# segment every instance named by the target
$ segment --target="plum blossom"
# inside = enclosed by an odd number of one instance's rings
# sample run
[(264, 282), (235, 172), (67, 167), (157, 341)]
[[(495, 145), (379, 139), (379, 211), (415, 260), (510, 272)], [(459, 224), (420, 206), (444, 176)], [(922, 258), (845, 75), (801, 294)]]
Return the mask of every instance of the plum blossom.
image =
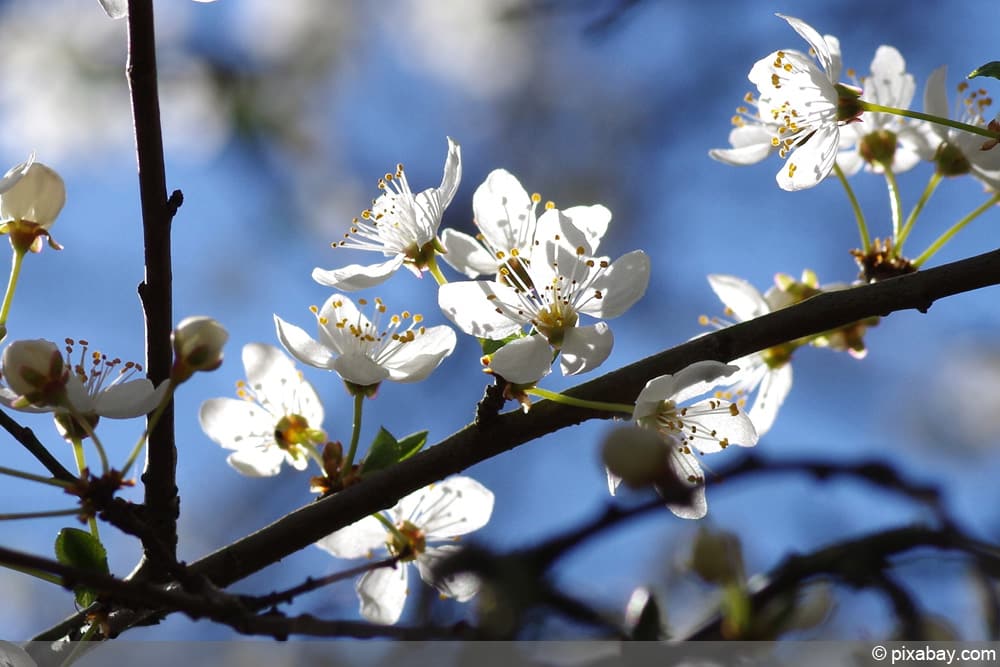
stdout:
[(824, 179), (834, 167), (840, 142), (840, 125), (856, 118), (862, 109), (857, 101), (858, 91), (838, 82), (841, 66), (839, 40), (832, 36), (822, 36), (813, 28), (799, 19), (779, 14), (807, 42), (816, 60), (797, 50), (778, 50), (755, 63), (747, 77), (758, 89), (758, 97), (748, 94), (733, 121), (736, 127), (730, 135), (731, 149), (716, 149), (710, 152), (711, 157), (730, 164), (743, 165), (758, 162), (776, 150), (786, 163), (776, 176), (779, 187), (785, 190), (798, 190), (814, 186)]
[[(528, 194), (516, 177), (501, 168), (490, 173), (474, 193), (473, 204), (475, 224), (479, 232), (475, 237), (452, 229), (445, 229), (440, 238), (447, 253), (441, 256), (451, 266), (471, 279), (484, 275), (496, 275), (512, 257), (526, 256), (535, 238), (539, 224), (544, 229), (558, 220), (559, 215), (570, 219), (574, 227), (584, 233), (591, 245), (591, 252), (595, 251), (609, 224), (611, 217), (610, 210), (600, 205), (575, 207), (555, 212), (553, 202), (543, 204), (539, 193)], [(538, 215), (539, 208), (543, 208), (542, 214)]]
[[(665, 445), (664, 455), (670, 470), (679, 481), (690, 489), (691, 495), (687, 504), (668, 503), (668, 508), (680, 518), (699, 519), (707, 513), (703, 474), (697, 456), (721, 451), (730, 445), (753, 446), (758, 442), (758, 436), (750, 419), (736, 404), (718, 397), (709, 398), (683, 406), (692, 399), (711, 393), (715, 387), (720, 385), (720, 379), (730, 376), (738, 371), (738, 367), (714, 361), (703, 361), (692, 364), (674, 375), (664, 375), (650, 380), (639, 394), (632, 416), (638, 426), (657, 432)], [(609, 491), (614, 494), (621, 479), (608, 470)], [(637, 441), (643, 447), (649, 442)]]
[[(319, 310), (314, 305), (310, 310), (316, 315), (319, 336), (315, 339), (300, 328), (274, 316), (279, 341), (291, 355), (306, 365), (337, 372), (352, 391), (361, 390), (371, 396), (382, 381), (415, 382), (425, 379), (454, 349), (456, 342), (455, 331), (444, 325), (424, 327), (422, 316), (405, 311), (398, 315), (391, 315), (385, 327), (379, 320), (388, 311), (385, 303), (377, 297), (374, 302), (375, 322), (369, 320), (346, 295), (333, 294)], [(358, 303), (363, 306), (369, 303), (361, 298)]]
[[(608, 257), (594, 256), (594, 249), (600, 238), (589, 228), (577, 229), (571, 216), (552, 208), (539, 218), (535, 241), (526, 255), (514, 252), (500, 269), (496, 280), (465, 281), (443, 285), (439, 291), (439, 304), (446, 316), (465, 333), (490, 340), (516, 339), (493, 354), (489, 370), (516, 384), (533, 383), (548, 373), (554, 354), (559, 353), (562, 374), (576, 374), (596, 368), (610, 355), (614, 338), (606, 321), (579, 327), (580, 314), (609, 319), (621, 315), (644, 294), (649, 280), (649, 258), (642, 250), (630, 252), (611, 263)], [(521, 336), (525, 325), (532, 327), (526, 338)]]
[(360, 602), (360, 613), (369, 621), (382, 624), (395, 624), (400, 617), (408, 594), (409, 563), (413, 563), (423, 581), (436, 587), (442, 595), (464, 602), (469, 600), (478, 592), (479, 582), (473, 575), (458, 575), (437, 581), (433, 573), (434, 563), (459, 549), (455, 544), (438, 545), (443, 541), (450, 541), (479, 529), (489, 522), (494, 503), (494, 494), (478, 482), (468, 477), (455, 476), (419, 490), (401, 499), (394, 507), (375, 516), (369, 516), (320, 540), (316, 545), (338, 558), (351, 559), (365, 557), (371, 558), (376, 550), (385, 549), (400, 560), (394, 568), (385, 567), (371, 570), (361, 577), (355, 586)]
[(413, 194), (404, 172), (403, 165), (398, 165), (394, 173), (387, 173), (377, 184), (382, 193), (373, 203), (371, 208), (362, 212), (360, 219), (355, 218), (349, 231), (342, 240), (333, 244), (334, 248), (349, 248), (379, 252), (390, 259), (380, 263), (369, 265), (352, 264), (335, 270), (314, 269), (312, 276), (317, 283), (344, 291), (355, 291), (379, 285), (401, 267), (405, 266), (419, 276), (440, 249), (436, 235), (444, 212), (457, 190), (461, 176), (460, 145), (448, 137), (448, 153), (440, 186)]
[(216, 370), (223, 362), (223, 349), (229, 337), (228, 331), (215, 319), (205, 316), (191, 316), (182, 320), (173, 331), (171, 336), (174, 353), (174, 361), (171, 371), (172, 382), (181, 383), (190, 378), (193, 373), (201, 371), (206, 372)]
[[(920, 162), (922, 152), (926, 151), (930, 129), (927, 123), (908, 121), (898, 115), (880, 112), (867, 112), (857, 122), (847, 124), (843, 129), (842, 149), (837, 158), (837, 163), (847, 175), (852, 175), (864, 166), (869, 170), (881, 173), (884, 164), (890, 164), (895, 173), (908, 171)], [(891, 46), (883, 45), (878, 47), (871, 63), (871, 74), (861, 80), (862, 100), (883, 106), (908, 109), (916, 90), (914, 76), (906, 71), (906, 63), (899, 51)]]
[[(753, 397), (751, 406), (747, 412), (759, 436), (763, 436), (772, 427), (780, 407), (790, 391), (793, 377), (790, 361), (794, 347), (784, 345), (747, 355), (732, 362), (741, 369), (728, 382), (731, 394), (736, 396), (741, 407)], [(762, 295), (753, 285), (742, 279), (729, 275), (714, 274), (708, 276), (709, 285), (726, 307), (726, 312), (740, 322), (754, 319), (789, 304), (788, 295), (774, 286)], [(715, 320), (717, 325), (723, 324), (724, 320)]]
[(305, 470), (315, 445), (325, 441), (325, 434), (320, 428), (324, 418), (323, 408), (313, 386), (305, 380), (289, 358), (277, 347), (258, 343), (244, 345), (242, 358), (247, 380), (236, 383), (239, 399), (223, 398), (209, 399), (202, 404), (199, 414), (201, 427), (208, 437), (226, 449), (235, 450), (227, 457), (227, 463), (242, 474), (255, 477), (278, 475), (283, 462), (298, 470)]
[(12, 246), (22, 253), (28, 250), (39, 252), (42, 247), (42, 238), (47, 236), (50, 247), (58, 250), (62, 247), (53, 240), (49, 231), (66, 202), (66, 192), (63, 180), (55, 170), (35, 160), (34, 153), (27, 160), (9, 169), (0, 181), (0, 233), (9, 235)]
[[(922, 157), (934, 162), (938, 172), (945, 176), (956, 176), (970, 173), (994, 190), (1000, 189), (1000, 149), (985, 150), (983, 137), (954, 128), (932, 123), (929, 143), (923, 150)], [(957, 110), (950, 115), (946, 87), (947, 68), (943, 66), (933, 71), (925, 85), (924, 108), (927, 113), (946, 118), (950, 117), (965, 123), (985, 127), (989, 125), (985, 115), (992, 101), (984, 89), (970, 90), (967, 80), (958, 84), (958, 93), (964, 96), (960, 102), (956, 102)]]
[[(127, 419), (142, 416), (156, 408), (168, 389), (166, 382), (155, 388), (149, 379), (134, 377), (143, 371), (143, 367), (135, 362), (112, 358), (98, 351), (89, 352), (89, 341), (66, 338), (64, 358), (55, 343), (44, 340), (16, 341), (6, 347), (0, 365), (6, 386), (0, 386), (0, 403), (25, 412), (53, 412), (62, 434), (85, 437), (85, 431), (76, 421), (84, 418), (92, 429), (102, 416), (114, 419)], [(78, 360), (71, 359), (78, 343), (80, 347)]]

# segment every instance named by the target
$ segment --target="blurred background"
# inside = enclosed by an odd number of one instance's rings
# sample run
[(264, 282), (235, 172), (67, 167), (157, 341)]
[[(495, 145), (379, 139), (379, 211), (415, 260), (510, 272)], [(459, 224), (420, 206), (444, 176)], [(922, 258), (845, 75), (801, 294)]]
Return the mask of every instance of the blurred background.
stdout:
[[(311, 501), (307, 475), (288, 471), (270, 480), (240, 477), (198, 426), (197, 411), (204, 399), (234, 395), (244, 343), (275, 343), (272, 314), (313, 330), (308, 306), (322, 304), (330, 292), (309, 279), (311, 270), (376, 259), (329, 247), (375, 195), (377, 178), (401, 161), (415, 190), (439, 184), (448, 135), (462, 144), (464, 178), (443, 225), (472, 230), (471, 194), (491, 170), (502, 166), (559, 207), (603, 202), (615, 215), (602, 251), (613, 257), (640, 247), (652, 257), (652, 277), (646, 297), (612, 325), (617, 345), (602, 371), (619, 367), (699, 334), (698, 315), (723, 312), (704, 277), (710, 273), (735, 273), (764, 291), (777, 273), (815, 269), (823, 283), (852, 281), (858, 272), (848, 251), (860, 244), (847, 199), (834, 179), (801, 193), (780, 192), (774, 181), (778, 159), (739, 169), (709, 160), (708, 149), (728, 146), (729, 119), (750, 87), (746, 75), (755, 60), (778, 48), (806, 48), (774, 11), (788, 11), (840, 39), (845, 65), (864, 75), (879, 44), (898, 47), (919, 84), (913, 107), (922, 108), (923, 83), (934, 68), (947, 64), (949, 92), (972, 69), (995, 58), (999, 6), (987, 0), (942, 4), (819, 2), (796, 8), (770, 3), (567, 0), (438, 1), (223, 0), (208, 5), (176, 0), (157, 4), (158, 56), (169, 189), (181, 188), (185, 201), (174, 223), (175, 318), (211, 314), (232, 333), (224, 366), (183, 386), (176, 399), (181, 501), (180, 558), (192, 561)], [(10, 0), (0, 4), (0, 141), (0, 165), (15, 165), (31, 152), (64, 175), (69, 201), (51, 233), (66, 249), (28, 257), (9, 323), (10, 338), (84, 338), (106, 354), (141, 361), (143, 322), (135, 288), (143, 276), (138, 194), (125, 68), (125, 22), (108, 20), (95, 0)], [(995, 481), (1000, 470), (1000, 314), (993, 289), (940, 301), (926, 314), (899, 312), (869, 332), (863, 362), (828, 350), (802, 349), (794, 356), (795, 385), (775, 425), (757, 448), (765, 456), (889, 461), (911, 477), (945, 488), (948, 507), (974, 535), (1000, 539)], [(767, 571), (791, 551), (806, 552), (843, 537), (927, 518), (913, 505), (859, 483), (784, 477), (734, 483), (710, 492), (708, 526), (738, 532), (749, 572)], [(596, 448), (611, 422), (593, 422), (549, 436), (467, 471), (497, 494), (493, 520), (476, 538), (500, 549), (526, 546), (596, 515), (609, 499)], [(683, 575), (696, 525), (663, 511), (604, 535), (562, 561), (555, 582), (601, 610), (621, 614), (632, 588), (648, 584), (663, 597), (672, 631), (683, 633), (713, 609), (717, 593)], [(461, 337), (455, 353), (421, 386), (385, 384), (366, 408), (364, 443), (383, 425), (398, 436), (426, 428), (435, 443), (469, 422), (484, 385), (476, 341)], [(980, 601), (959, 559), (915, 551), (899, 562), (904, 583), (925, 611), (948, 619), (964, 638), (984, 637)], [(0, 636), (23, 640), (74, 611), (71, 594), (22, 574), (0, 569)], [(829, 617), (808, 636), (866, 638), (890, 634), (894, 620), (879, 595), (838, 590)], [(980, 184), (961, 178), (941, 184), (908, 243), (912, 257), (984, 198)], [(312, 547), (233, 587), (240, 592), (263, 593), (350, 566)], [(376, 291), (393, 311), (421, 311), (430, 325), (442, 323), (433, 282), (401, 272)], [(6, 478), (0, 485), (0, 513), (62, 508), (71, 503), (51, 489)], [(304, 369), (324, 400), (330, 438), (348, 439), (351, 402), (336, 375)], [(992, 210), (965, 230), (930, 263), (943, 263), (996, 248), (998, 213)], [(47, 555), (64, 520), (2, 523), (3, 545)], [(300, 598), (289, 610), (337, 618), (357, 618), (354, 587), (342, 584)], [(225, 639), (231, 630), (175, 615), (158, 626), (129, 631), (129, 639)], [(874, 235), (889, 233), (884, 180), (863, 171), (852, 179)], [(113, 574), (127, 575), (140, 553), (135, 542), (104, 526)], [(119, 466), (143, 427), (103, 422), (100, 429)], [(72, 468), (72, 455), (46, 416), (19, 416)], [(916, 201), (932, 171), (924, 164), (900, 178), (906, 210)], [(8, 438), (3, 465), (39, 473), (39, 465)], [(439, 618), (461, 619), (471, 608), (444, 602)], [(592, 377), (565, 379), (556, 372), (542, 386), (558, 390)], [(704, 462), (719, 468), (741, 454), (731, 450)], [(571, 632), (542, 624), (540, 637)], [(1000, 81), (980, 79), (994, 93)]]

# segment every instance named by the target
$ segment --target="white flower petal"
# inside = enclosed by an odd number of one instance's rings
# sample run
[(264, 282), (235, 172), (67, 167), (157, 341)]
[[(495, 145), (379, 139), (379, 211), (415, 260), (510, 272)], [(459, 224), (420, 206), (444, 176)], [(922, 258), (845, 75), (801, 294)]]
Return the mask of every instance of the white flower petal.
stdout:
[(715, 381), (739, 371), (738, 367), (711, 360), (704, 360), (690, 365), (672, 375), (663, 375), (649, 381), (638, 396), (633, 415), (636, 420), (655, 414), (661, 402), (669, 400), (679, 403), (709, 392), (720, 384)]
[(733, 128), (730, 133), (729, 138), (732, 148), (728, 149), (713, 149), (709, 151), (709, 156), (718, 161), (734, 166), (744, 166), (758, 163), (768, 157), (774, 149), (772, 142), (772, 134), (760, 125), (747, 124)]
[(765, 374), (751, 408), (748, 414), (759, 436), (763, 436), (772, 427), (780, 407), (790, 391), (792, 384), (793, 377), (791, 364), (787, 363), (776, 369), (771, 369)]
[(490, 281), (465, 281), (445, 284), (439, 288), (438, 301), (442, 312), (464, 333), (482, 338), (500, 340), (520, 330), (521, 323), (511, 319), (509, 315), (497, 312), (497, 306), (491, 296), (497, 297), (498, 301), (517, 302), (517, 296), (509, 287)]
[(783, 190), (794, 191), (815, 186), (829, 175), (836, 161), (840, 129), (836, 123), (823, 123), (818, 126), (813, 134), (790, 154), (782, 168), (776, 175), (776, 181)]
[[(948, 107), (946, 83), (947, 66), (941, 66), (933, 71), (929, 77), (925, 86), (924, 101), (924, 111), (929, 114), (946, 118), (950, 117), (950, 111)], [(936, 123), (931, 123), (930, 128), (942, 141), (948, 137), (948, 128)]]
[(610, 223), (612, 215), (609, 209), (601, 205), (571, 207), (561, 211), (554, 209), (547, 210), (539, 219), (539, 227), (543, 226), (543, 220), (552, 217), (556, 218), (562, 235), (566, 242), (573, 248), (582, 247), (585, 255), (591, 256), (596, 253), (602, 238), (605, 234)]
[(481, 588), (480, 580), (474, 575), (467, 573), (462, 573), (435, 581), (434, 569), (440, 561), (453, 555), (459, 551), (460, 547), (453, 545), (428, 548), (415, 562), (419, 575), (424, 582), (434, 586), (444, 597), (453, 598), (460, 602), (466, 602), (475, 596)]
[(387, 539), (387, 530), (378, 519), (368, 516), (359, 521), (335, 532), (316, 542), (317, 546), (338, 558), (349, 559), (371, 557), (373, 551), (385, 548)]
[(361, 352), (353, 352), (336, 357), (331, 366), (345, 381), (361, 386), (370, 386), (375, 385), (390, 377), (389, 371)]
[(485, 180), (476, 190), (473, 196), (473, 207), (476, 224), (490, 246), (507, 253), (514, 248), (525, 249), (534, 236), (534, 229), (528, 229), (533, 225), (535, 204), (516, 177), (503, 169), (496, 169), (489, 174)]
[(727, 308), (732, 311), (735, 316), (740, 322), (747, 321), (768, 313), (771, 309), (761, 293), (752, 285), (748, 282), (735, 276), (719, 274), (710, 274), (707, 278), (711, 288)]
[(442, 231), (441, 242), (447, 252), (440, 257), (448, 264), (471, 279), (484, 275), (496, 274), (498, 266), (497, 260), (486, 251), (482, 244), (473, 237), (467, 234), (449, 228)]
[[(450, 204), (458, 188), (461, 178), (461, 154), (460, 145), (454, 141), (451, 137), (447, 137), (448, 146), (448, 150), (441, 183), (438, 189), (437, 197), (442, 210)], [(437, 222), (440, 223), (440, 217)]]
[(453, 352), (457, 339), (453, 330), (444, 324), (426, 329), (407, 342), (398, 342), (387, 346), (382, 361), (383, 366), (387, 369), (391, 380), (402, 383), (422, 381), (448, 356)]
[(621, 485), (622, 479), (616, 475), (606, 468), (606, 472), (609, 494), (613, 496), (616, 495), (617, 488)]
[(402, 266), (405, 258), (401, 253), (384, 262), (368, 265), (352, 264), (339, 269), (329, 270), (314, 268), (312, 276), (317, 283), (339, 290), (350, 292), (370, 288), (383, 283), (397, 270)]
[(370, 571), (361, 577), (355, 587), (360, 600), (360, 614), (370, 622), (386, 625), (392, 625), (398, 621), (402, 613), (408, 592), (407, 583), (407, 564), (400, 564), (395, 568), (380, 568)]
[(674, 514), (680, 518), (689, 519), (701, 519), (707, 514), (707, 502), (704, 485), (704, 479), (700, 465), (695, 455), (681, 451), (679, 447), (673, 446), (669, 462), (671, 469), (682, 483), (692, 489), (690, 500), (688, 504), (667, 503), (667, 507)]
[(99, 392), (94, 399), (94, 411), (97, 415), (115, 419), (127, 419), (145, 415), (155, 409), (168, 387), (165, 381), (155, 391), (152, 384), (148, 379), (142, 378), (110, 386)]
[(824, 70), (828, 72), (831, 79), (839, 77), (839, 42), (836, 48), (836, 61), (831, 50), (831, 44), (812, 27), (800, 19), (779, 13), (775, 15), (783, 19), (809, 44)]
[(239, 473), (251, 477), (271, 477), (280, 473), (281, 465), (285, 458), (284, 453), (276, 446), (264, 446), (262, 447), (244, 447), (234, 452), (227, 457), (227, 463)]
[(613, 348), (613, 334), (606, 322), (599, 322), (585, 327), (575, 327), (566, 331), (560, 351), (560, 367), (564, 375), (572, 375), (588, 371), (599, 366), (607, 359)]
[[(750, 418), (747, 414), (741, 411), (734, 415), (728, 412), (721, 412), (717, 409), (712, 412), (691, 417), (689, 421), (698, 426), (699, 430), (716, 434), (710, 438), (695, 438), (689, 441), (690, 446), (694, 447), (704, 454), (722, 451), (723, 447), (719, 441), (723, 439), (728, 440), (727, 445), (735, 445), (749, 447), (756, 445), (758, 441), (758, 435)], [(718, 406), (719, 401), (706, 401), (696, 402), (688, 406), (688, 414), (709, 410), (714, 406)]]
[(275, 421), (267, 411), (250, 401), (227, 398), (213, 398), (203, 402), (199, 412), (199, 421), (202, 429), (208, 437), (223, 447), (229, 449), (239, 449), (258, 446), (261, 442), (265, 444), (272, 443)]
[(119, 19), (124, 18), (127, 14), (127, 0), (98, 0), (110, 19)]
[(491, 369), (506, 380), (515, 384), (534, 384), (550, 372), (553, 359), (553, 350), (542, 335), (532, 335), (509, 342), (492, 355), (490, 365)]
[(494, 496), (492, 492), (474, 479), (464, 476), (453, 476), (443, 481), (421, 489), (401, 499), (396, 508), (402, 518), (409, 520), (423, 530), (428, 541), (447, 539), (475, 531), (487, 524), (494, 506)]
[(288, 352), (302, 363), (319, 368), (331, 370), (333, 366), (334, 358), (327, 348), (319, 343), (299, 327), (286, 322), (274, 314), (277, 336), (282, 345)]
[(622, 314), (644, 295), (650, 278), (650, 258), (641, 250), (636, 250), (622, 256), (613, 262), (592, 284), (593, 289), (601, 292), (603, 298), (590, 300), (578, 310), (596, 318), (611, 319)]

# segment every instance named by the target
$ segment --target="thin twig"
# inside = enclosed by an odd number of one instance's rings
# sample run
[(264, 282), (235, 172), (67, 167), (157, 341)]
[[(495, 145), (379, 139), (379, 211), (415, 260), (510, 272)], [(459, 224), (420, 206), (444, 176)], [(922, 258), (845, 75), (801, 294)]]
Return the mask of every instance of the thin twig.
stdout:
[(0, 426), (5, 430), (19, 443), (23, 446), (57, 479), (65, 481), (74, 481), (78, 479), (58, 461), (44, 446), (37, 438), (31, 429), (20, 425), (6, 413), (0, 410)]

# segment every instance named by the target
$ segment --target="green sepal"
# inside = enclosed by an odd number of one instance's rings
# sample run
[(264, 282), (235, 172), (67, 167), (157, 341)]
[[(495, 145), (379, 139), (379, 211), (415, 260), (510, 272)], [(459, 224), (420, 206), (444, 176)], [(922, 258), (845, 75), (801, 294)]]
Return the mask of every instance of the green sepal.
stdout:
[(406, 459), (420, 451), (426, 443), (428, 431), (422, 431), (405, 436), (402, 440), (398, 440), (388, 431), (381, 426), (379, 431), (369, 448), (368, 454), (361, 465), (361, 474), (366, 475), (388, 467)]
[[(82, 570), (106, 574), (110, 574), (106, 550), (99, 540), (87, 531), (75, 528), (64, 528), (59, 532), (54, 545), (56, 558), (61, 563)], [(82, 608), (86, 608), (97, 599), (97, 592), (83, 586), (74, 586), (74, 591), (77, 604)]]
[(984, 65), (975, 69), (967, 75), (968, 79), (984, 76), (993, 78), (1000, 79), (1000, 61), (992, 61)]
[(518, 339), (524, 337), (524, 333), (519, 331), (500, 340), (494, 340), (482, 338), (478, 338), (484, 355), (491, 355), (508, 343)]

